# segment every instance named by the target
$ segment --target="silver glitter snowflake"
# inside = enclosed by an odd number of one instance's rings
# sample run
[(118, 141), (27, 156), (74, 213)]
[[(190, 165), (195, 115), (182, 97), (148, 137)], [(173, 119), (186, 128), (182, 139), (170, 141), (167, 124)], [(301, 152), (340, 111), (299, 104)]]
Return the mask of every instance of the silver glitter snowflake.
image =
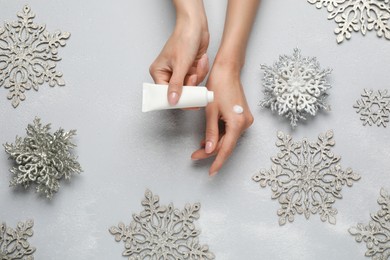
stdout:
[(3, 86), (9, 90), (8, 99), (12, 100), (12, 106), (17, 107), (21, 101), (26, 100), (25, 91), (32, 88), (38, 91), (38, 86), (43, 84), (46, 80), (52, 87), (56, 85), (63, 86), (65, 83), (62, 77), (62, 73), (56, 71), (56, 63), (62, 59), (58, 57), (58, 48), (66, 45), (66, 40), (70, 37), (70, 33), (57, 31), (52, 34), (45, 30), (45, 25), (38, 25), (33, 22), (35, 15), (27, 4), (17, 15), (19, 19), (13, 22), (5, 22), (4, 27), (0, 27), (0, 87)]
[(33, 254), (36, 249), (30, 245), (27, 239), (33, 235), (33, 220), (29, 220), (24, 223), (23, 222), (19, 222), (16, 229), (8, 228), (4, 222), (0, 226), (0, 260), (34, 260)]
[(39, 118), (35, 118), (33, 124), (29, 124), (26, 130), (27, 134), (26, 138), (16, 137), (15, 144), (4, 144), (5, 150), (15, 162), (17, 166), (10, 170), (14, 176), (12, 181), (10, 181), (10, 186), (22, 185), (26, 188), (32, 183), (38, 184), (36, 188), (37, 192), (45, 194), (49, 199), (59, 190), (59, 182), (62, 178), (69, 179), (73, 173), (80, 173), (82, 169), (75, 156), (71, 152), (76, 146), (71, 140), (76, 134), (76, 130), (72, 130), (67, 132), (60, 128), (60, 129), (53, 133), (49, 133), (50, 128), (50, 124), (46, 125), (42, 125)]
[(302, 57), (300, 50), (296, 48), (292, 56), (284, 55), (280, 57), (278, 62), (274, 63), (273, 68), (262, 64), (261, 67), (264, 71), (264, 77), (263, 82), (265, 99), (260, 102), (260, 106), (269, 108), (273, 111), (277, 111), (279, 115), (285, 116), (290, 119), (292, 127), (296, 127), (299, 119), (306, 120), (307, 115), (315, 116), (318, 110), (324, 109), (328, 111), (331, 107), (324, 102), (328, 95), (327, 90), (332, 87), (327, 81), (327, 76), (331, 73), (331, 69), (321, 70), (316, 58), (310, 58)]
[(314, 4), (319, 9), (323, 7), (326, 7), (329, 13), (328, 20), (334, 19), (338, 26), (334, 31), (337, 36), (337, 42), (341, 44), (345, 39), (349, 40), (353, 31), (357, 32), (360, 30), (363, 35), (365, 35), (367, 31), (375, 30), (378, 37), (384, 37), (390, 41), (390, 26), (389, 22), (390, 16), (390, 0), (308, 0), (309, 3)]
[(371, 125), (375, 124), (378, 126), (382, 126), (386, 127), (387, 123), (389, 122), (390, 112), (390, 95), (387, 90), (379, 90), (375, 91), (371, 90), (366, 90), (366, 88), (361, 96), (362, 98), (356, 102), (356, 103), (353, 107), (357, 109), (357, 113), (359, 113), (361, 117), (359, 118), (363, 121), (363, 125)]
[(365, 256), (370, 257), (374, 260), (386, 260), (390, 258), (390, 197), (387, 191), (382, 188), (380, 192), (380, 196), (377, 203), (381, 206), (381, 210), (380, 210), (375, 214), (371, 214), (371, 221), (366, 225), (359, 223), (356, 227), (352, 227), (349, 229), (349, 233), (354, 236), (356, 241), (360, 243), (360, 242), (364, 241), (366, 244), (368, 250), (366, 251)]
[(139, 214), (134, 214), (130, 225), (126, 226), (124, 223), (120, 222), (118, 226), (114, 226), (109, 229), (110, 233), (115, 236), (115, 240), (118, 242), (122, 240), (125, 244), (125, 250), (122, 256), (127, 256), (129, 260), (156, 259), (154, 260), (187, 259), (205, 260), (215, 258), (214, 254), (210, 252), (208, 245), (199, 245), (198, 238), (200, 231), (196, 229), (194, 223), (199, 217), (200, 203), (195, 203), (194, 205), (186, 204), (183, 210), (175, 209), (172, 203), (167, 206), (161, 206), (159, 203), (159, 196), (153, 195), (151, 191), (147, 190), (145, 194), (145, 199), (141, 202), (145, 209)]
[(276, 146), (280, 148), (280, 152), (276, 156), (271, 158), (273, 163), (270, 170), (262, 170), (253, 176), (253, 180), (260, 183), (260, 187), (270, 186), (272, 191), (272, 199), (278, 199), (281, 206), (277, 213), (279, 217), (279, 224), (284, 225), (287, 221), (292, 222), (296, 214), (304, 214), (307, 220), (311, 214), (319, 214), (322, 221), (327, 221), (332, 224), (336, 224), (336, 218), (337, 210), (332, 207), (336, 199), (342, 199), (341, 191), (343, 185), (352, 186), (353, 182), (361, 178), (349, 168), (343, 171), (339, 163), (342, 157), (332, 154), (331, 149), (335, 144), (332, 131), (329, 131), (324, 134), (319, 135), (317, 142), (310, 142), (306, 139), (299, 141), (293, 141), (291, 136), (278, 131)]

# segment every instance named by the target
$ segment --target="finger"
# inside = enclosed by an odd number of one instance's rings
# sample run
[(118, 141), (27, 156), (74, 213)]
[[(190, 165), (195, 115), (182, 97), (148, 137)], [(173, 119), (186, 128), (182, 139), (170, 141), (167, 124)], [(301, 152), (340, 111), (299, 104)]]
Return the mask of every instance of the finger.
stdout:
[(191, 155), (191, 159), (194, 160), (200, 160), (209, 158), (216, 155), (218, 152), (220, 148), (224, 138), (223, 136), (220, 141), (219, 141), (215, 150), (211, 153), (206, 153), (204, 148), (204, 144), (202, 145), (203, 147), (197, 150)]
[(196, 85), (200, 84), (205, 78), (209, 71), (209, 60), (207, 54), (205, 53), (200, 59), (197, 64), (196, 71), (197, 76), (198, 76), (197, 80), (197, 84)]
[(188, 86), (195, 86), (197, 85), (198, 77), (196, 74), (192, 74), (194, 75), (190, 75), (185, 78), (185, 85)]
[(168, 94), (167, 92), (168, 97), (168, 101), (170, 105), (176, 105), (178, 102), (180, 98), (181, 92), (182, 94), (182, 89), (185, 77), (188, 71), (189, 67), (189, 66), (178, 65), (173, 68), (173, 73), (168, 85)]
[(188, 111), (198, 111), (201, 109), (198, 107), (192, 107), (190, 108), (184, 108), (181, 110)]
[(152, 76), (153, 80), (156, 84), (161, 84), (168, 85), (168, 82), (170, 77), (169, 73), (165, 72), (162, 71), (159, 65), (158, 66), (156, 61), (150, 66), (149, 71), (150, 75)]
[(169, 77), (167, 77), (167, 75), (163, 73), (158, 72), (154, 72), (152, 73), (151, 71), (151, 75), (153, 79), (153, 80), (155, 83), (156, 84), (168, 85), (168, 81)]
[(219, 170), (220, 170), (227, 159), (229, 158), (233, 151), (236, 145), (242, 131), (238, 128), (227, 128), (226, 135), (225, 133), (224, 139), (221, 143), (221, 147), (218, 151), (217, 155), (209, 170), (210, 177), (211, 176), (213, 176), (217, 174)]
[(219, 122), (218, 111), (216, 107), (213, 106), (211, 107), (206, 108), (206, 125), (205, 146), (205, 151), (207, 154), (211, 154), (215, 149), (218, 142), (219, 135), (219, 131), (218, 122)]
[(191, 158), (191, 160), (195, 161), (200, 160), (202, 160), (210, 157), (214, 155), (212, 154), (207, 154), (203, 148), (202, 148), (200, 149), (199, 149), (192, 153)]

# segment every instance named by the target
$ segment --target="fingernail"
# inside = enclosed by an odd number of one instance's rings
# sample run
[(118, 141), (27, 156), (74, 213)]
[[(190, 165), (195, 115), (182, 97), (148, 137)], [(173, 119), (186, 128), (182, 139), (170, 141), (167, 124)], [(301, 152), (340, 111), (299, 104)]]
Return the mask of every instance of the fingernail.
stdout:
[(178, 103), (179, 97), (177, 92), (171, 92), (168, 97), (168, 101), (170, 105), (176, 105)]
[(209, 176), (212, 176), (210, 177), (217, 175), (218, 174), (217, 170), (216, 172), (210, 173)]
[(207, 141), (205, 147), (205, 152), (209, 154), (210, 153), (212, 152), (213, 143), (211, 141)]

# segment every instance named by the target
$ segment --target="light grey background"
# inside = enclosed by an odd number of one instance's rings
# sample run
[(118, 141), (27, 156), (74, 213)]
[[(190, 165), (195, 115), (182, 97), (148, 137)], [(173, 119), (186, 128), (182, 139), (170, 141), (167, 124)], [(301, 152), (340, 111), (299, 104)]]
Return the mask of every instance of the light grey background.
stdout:
[[(376, 202), (381, 186), (390, 189), (390, 129), (363, 126), (352, 106), (364, 88), (389, 88), (390, 41), (377, 38), (373, 31), (364, 37), (359, 33), (353, 33), (352, 40), (337, 46), (333, 31), (337, 24), (328, 20), (326, 9), (318, 10), (304, 0), (263, 0), (254, 26), (242, 79), (255, 122), (242, 138), (235, 152), (218, 176), (210, 178), (207, 173), (211, 161), (193, 163), (190, 159), (191, 152), (197, 149), (204, 130), (204, 111), (173, 111), (141, 113), (141, 83), (151, 81), (148, 71), (149, 66), (159, 52), (174, 26), (174, 11), (170, 1), (141, 0), (91, 1), (32, 0), (28, 2), (36, 16), (36, 23), (45, 23), (50, 33), (58, 29), (72, 33), (67, 45), (59, 51), (62, 60), (56, 68), (64, 73), (66, 86), (50, 88), (46, 83), (38, 92), (28, 91), (26, 100), (15, 110), (6, 98), (8, 90), (0, 88), (0, 143), (13, 142), (16, 135), (25, 136), (25, 126), (37, 115), (54, 128), (77, 129), (77, 154), (85, 172), (68, 182), (63, 182), (59, 193), (50, 201), (39, 197), (34, 192), (8, 188), (10, 163), (5, 152), (0, 153), (0, 219), (15, 228), (17, 221), (33, 218), (35, 234), (29, 241), (37, 248), (35, 259), (122, 259), (123, 244), (115, 242), (107, 229), (121, 221), (130, 222), (132, 214), (142, 211), (141, 202), (147, 187), (160, 196), (162, 205), (171, 202), (180, 209), (185, 203), (201, 202), (201, 217), (197, 224), (202, 231), (200, 242), (208, 244), (218, 259), (365, 259), (366, 244), (357, 244), (346, 230), (358, 222), (368, 223), (370, 213), (380, 209)], [(314, 140), (328, 129), (334, 129), (336, 142), (335, 153), (342, 156), (341, 164), (344, 168), (351, 167), (363, 177), (351, 188), (343, 188), (343, 199), (335, 202), (338, 212), (336, 226), (321, 222), (317, 214), (308, 221), (301, 215), (291, 224), (279, 227), (276, 213), (279, 203), (271, 198), (270, 187), (264, 189), (250, 179), (260, 168), (270, 168), (270, 157), (278, 152), (275, 143), (277, 129), (290, 133), (297, 139), (304, 137)], [(316, 56), (323, 67), (333, 67), (331, 95), (328, 100), (332, 107), (332, 112), (319, 114), (317, 118), (291, 131), (288, 121), (259, 108), (257, 104), (262, 97), (260, 63), (272, 65), (280, 54), (292, 54), (294, 47), (300, 47), (304, 56)], [(208, 55), (214, 60), (223, 28), (226, 0), (205, 0), (211, 36)], [(0, 0), (0, 21), (12, 21), (27, 1), (15, 0)]]

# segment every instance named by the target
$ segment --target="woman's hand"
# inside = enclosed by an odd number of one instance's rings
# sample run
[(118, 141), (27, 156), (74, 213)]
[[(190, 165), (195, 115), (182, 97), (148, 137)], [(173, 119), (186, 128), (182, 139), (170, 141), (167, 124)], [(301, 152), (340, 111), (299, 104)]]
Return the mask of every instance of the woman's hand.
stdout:
[[(205, 138), (201, 143), (202, 148), (194, 152), (191, 157), (194, 160), (204, 159), (216, 155), (216, 157), (209, 170), (209, 175), (214, 175), (220, 170), (224, 163), (232, 153), (242, 133), (252, 124), (254, 120), (247, 103), (240, 79), (240, 70), (229, 64), (219, 64), (216, 62), (211, 71), (207, 84), (207, 88), (214, 92), (215, 100), (206, 107), (206, 129)], [(233, 109), (236, 105), (242, 106), (243, 110), (241, 114), (236, 113)]]
[(177, 104), (181, 94), (183, 85), (189, 85), (193, 86), (197, 85), (204, 80), (209, 70), (209, 62), (206, 54), (209, 42), (209, 35), (207, 21), (203, 5), (203, 1), (199, 0), (174, 0), (177, 15), (176, 24), (174, 31), (166, 43), (159, 55), (150, 67), (150, 73), (155, 83), (169, 85), (168, 90), (168, 100), (171, 105)]

